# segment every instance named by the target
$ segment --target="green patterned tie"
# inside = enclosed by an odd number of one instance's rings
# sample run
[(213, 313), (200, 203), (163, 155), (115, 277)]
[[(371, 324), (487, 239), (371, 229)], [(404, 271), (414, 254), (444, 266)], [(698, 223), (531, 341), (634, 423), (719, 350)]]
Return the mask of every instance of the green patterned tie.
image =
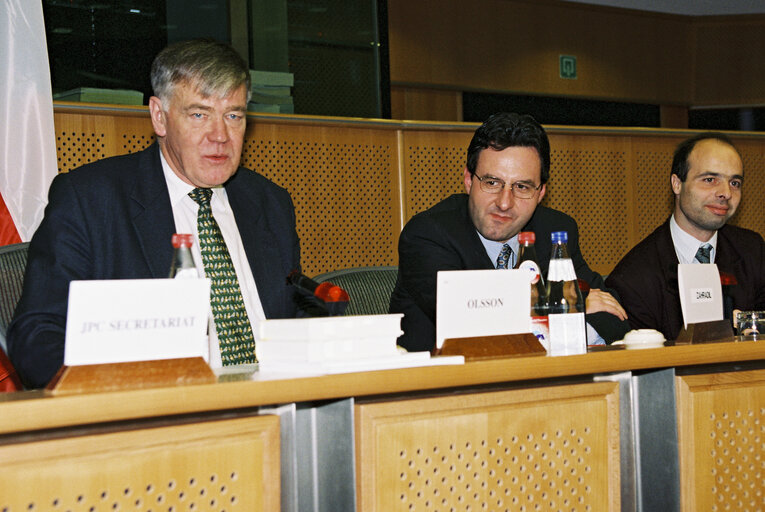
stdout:
[(198, 231), (201, 253), (206, 275), (211, 279), (211, 303), (223, 366), (229, 365), (255, 362), (255, 343), (236, 274), (230, 255), (218, 225), (213, 216), (210, 205), (212, 190), (204, 188), (196, 188), (188, 194), (199, 206), (198, 215)]

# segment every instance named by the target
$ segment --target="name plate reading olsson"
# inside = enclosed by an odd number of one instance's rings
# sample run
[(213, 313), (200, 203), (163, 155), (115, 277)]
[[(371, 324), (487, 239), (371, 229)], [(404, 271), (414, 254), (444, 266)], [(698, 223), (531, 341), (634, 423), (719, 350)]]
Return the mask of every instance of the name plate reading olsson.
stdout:
[(67, 320), (64, 364), (69, 366), (177, 358), (198, 357), (208, 358), (207, 328), (208, 324), (210, 283), (208, 279), (142, 279), (127, 280), (73, 281), (70, 285)]
[(439, 271), (437, 275), (436, 331), (437, 347), (441, 348), (445, 339), (530, 332), (530, 285), (528, 272), (521, 270), (466, 270), (464, 271)]

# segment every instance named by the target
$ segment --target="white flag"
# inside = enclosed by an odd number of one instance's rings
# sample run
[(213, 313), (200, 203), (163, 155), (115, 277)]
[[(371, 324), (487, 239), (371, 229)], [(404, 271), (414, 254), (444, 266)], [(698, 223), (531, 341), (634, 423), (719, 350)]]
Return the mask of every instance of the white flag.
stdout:
[(0, 230), (0, 245), (29, 240), (42, 219), (50, 183), (57, 172), (56, 148), (53, 118), (52, 93), (43, 13), (41, 0), (1, 0), (0, 5), (0, 66), (3, 78), (0, 83), (0, 204)]

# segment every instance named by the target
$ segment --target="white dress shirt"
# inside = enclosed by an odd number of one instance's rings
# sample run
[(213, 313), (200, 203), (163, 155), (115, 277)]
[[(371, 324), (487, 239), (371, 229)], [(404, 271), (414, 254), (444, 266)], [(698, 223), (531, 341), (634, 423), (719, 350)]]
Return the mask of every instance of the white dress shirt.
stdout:
[(716, 231), (710, 240), (705, 242), (697, 239), (683, 230), (677, 223), (673, 214), (670, 220), (670, 231), (672, 240), (679, 263), (684, 264), (691, 264), (700, 263), (695, 258), (697, 252), (700, 246), (707, 244), (712, 246), (710, 257), (710, 263), (714, 263), (716, 254), (716, 244), (718, 235)]
[[(513, 251), (512, 262), (517, 264), (519, 252), (519, 243), (517, 234), (506, 242), (500, 242), (487, 239), (482, 236), (480, 232), (476, 231), (490, 259), (496, 268), (496, 262), (504, 244), (507, 243)], [(509, 261), (508, 267), (512, 268)]]
[[(252, 326), (253, 334), (257, 332), (258, 321), (265, 319), (264, 313), (255, 282), (227, 196), (225, 188), (220, 186), (214, 188), (210, 203), (213, 215), (219, 226), (225, 242), (228, 248), (239, 283), (248, 317)], [(160, 156), (170, 198), (177, 233), (192, 233), (195, 241), (192, 251), (196, 267), (201, 275), (205, 275), (200, 248), (197, 225), (198, 204), (187, 195), (196, 187), (182, 181), (170, 167), (160, 150)], [(209, 331), (209, 363), (212, 368), (218, 368), (222, 366), (220, 351), (214, 321), (210, 310)]]

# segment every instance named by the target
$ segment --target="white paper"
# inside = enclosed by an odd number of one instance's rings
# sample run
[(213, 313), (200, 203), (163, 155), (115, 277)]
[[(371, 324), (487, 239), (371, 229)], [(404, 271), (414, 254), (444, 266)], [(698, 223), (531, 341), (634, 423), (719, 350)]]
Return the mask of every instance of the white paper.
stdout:
[(452, 365), (459, 365), (464, 364), (464, 356), (441, 356), (431, 357), (430, 352), (412, 352), (410, 353), (399, 353), (393, 356), (369, 358), (345, 361), (327, 361), (316, 363), (286, 363), (282, 362), (266, 363), (259, 363), (259, 371), (252, 375), (253, 380), (268, 380), (280, 378), (293, 378), (318, 375), (385, 370), (427, 366)]
[(450, 338), (511, 334), (530, 332), (530, 285), (527, 271), (512, 269), (510, 270), (485, 270), (439, 271), (437, 275), (437, 319), (436, 323), (437, 339), (437, 347), (441, 348), (445, 339)]
[(549, 343), (550, 347), (548, 352), (550, 356), (555, 356), (579, 354), (585, 354), (587, 350), (586, 325), (584, 313), (566, 313), (562, 314), (552, 314), (548, 315), (550, 338)]
[(70, 285), (67, 320), (64, 364), (68, 366), (189, 357), (208, 357), (207, 333), (210, 285), (209, 279), (142, 279), (132, 280), (73, 281)]
[(257, 326), (257, 340), (289, 340), (312, 341), (343, 339), (356, 339), (368, 337), (380, 337), (391, 336), (395, 339), (402, 334), (401, 327), (401, 320), (404, 314), (360, 315), (283, 319), (261, 320)]
[(719, 320), (723, 320), (723, 309), (722, 288), (718, 269), (716, 264), (678, 264), (678, 283), (681, 307), (683, 315), (685, 328), (690, 324)]

